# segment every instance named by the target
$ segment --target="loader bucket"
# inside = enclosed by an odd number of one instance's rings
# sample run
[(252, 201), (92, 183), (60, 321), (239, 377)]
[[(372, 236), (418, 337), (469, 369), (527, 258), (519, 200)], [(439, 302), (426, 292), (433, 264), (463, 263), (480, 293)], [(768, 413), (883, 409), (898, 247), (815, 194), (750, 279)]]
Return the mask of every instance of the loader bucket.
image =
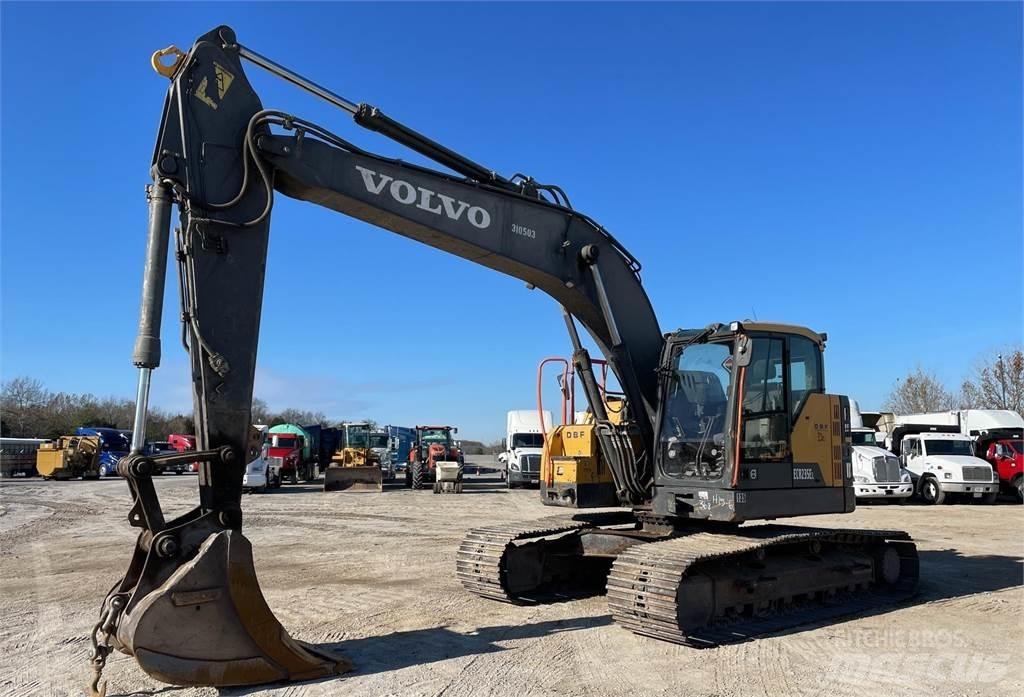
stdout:
[(142, 598), (124, 617), (117, 630), (117, 642), (123, 651), (133, 654), (144, 671), (154, 678), (171, 684), (190, 686), (238, 686), (288, 680), (294, 681), (321, 678), (350, 671), (353, 665), (346, 660), (292, 639), (274, 616), (262, 595), (254, 569), (250, 542), (237, 531), (225, 530), (208, 536), (193, 559), (175, 570), (165, 582)]
[(324, 491), (383, 492), (383, 486), (381, 469), (379, 465), (361, 466), (343, 466), (331, 465), (324, 471)]

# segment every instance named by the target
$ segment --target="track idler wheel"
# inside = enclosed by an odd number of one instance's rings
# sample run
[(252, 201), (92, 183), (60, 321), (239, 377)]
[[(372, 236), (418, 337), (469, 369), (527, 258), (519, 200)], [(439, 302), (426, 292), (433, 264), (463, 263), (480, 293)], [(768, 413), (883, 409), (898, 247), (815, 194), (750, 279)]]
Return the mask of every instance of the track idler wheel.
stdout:
[(250, 542), (238, 531), (222, 530), (208, 536), (192, 559), (174, 570), (165, 581), (138, 600), (133, 599), (117, 627), (116, 642), (121, 650), (134, 656), (145, 672), (160, 681), (177, 685), (222, 687), (322, 678), (352, 670), (352, 664), (339, 656), (332, 656), (291, 638), (273, 614), (263, 596), (255, 573)]

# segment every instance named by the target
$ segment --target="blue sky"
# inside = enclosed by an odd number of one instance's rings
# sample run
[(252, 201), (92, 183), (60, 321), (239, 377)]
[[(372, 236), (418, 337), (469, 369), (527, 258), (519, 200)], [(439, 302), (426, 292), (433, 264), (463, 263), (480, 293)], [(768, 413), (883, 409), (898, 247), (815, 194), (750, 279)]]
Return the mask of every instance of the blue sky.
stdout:
[[(136, 327), (146, 216), (144, 189), (166, 83), (148, 67), (150, 52), (172, 43), (187, 49), (196, 36), (221, 23), (233, 25), (241, 42), (356, 101), (365, 101), (503, 174), (522, 171), (565, 188), (577, 208), (602, 222), (644, 263), (643, 278), (664, 330), (751, 317), (803, 324), (828, 333), (828, 387), (876, 409), (896, 379), (919, 364), (955, 386), (980, 352), (1022, 339), (1022, 120), (1020, 4), (824, 4), (488, 5), (4, 3), (2, 12), (2, 209), (0, 247), (0, 374), (34, 376), (53, 389), (130, 396), (136, 375), (129, 361)], [(502, 434), (506, 409), (533, 407), (536, 363), (541, 357), (567, 353), (565, 330), (554, 302), (522, 283), (326, 210), (277, 197), (267, 279), (256, 392), (274, 407), (292, 406), (400, 424), (454, 422), (464, 437), (490, 439)], [(351, 123), (348, 116), (252, 68), (247, 71), (265, 105), (308, 117), (371, 150), (416, 161), (417, 157)], [(180, 410), (190, 405), (184, 353), (177, 341), (177, 290), (172, 276), (165, 309), (164, 366), (155, 376), (154, 403)], [(426, 316), (437, 320), (424, 337), (407, 330)]]

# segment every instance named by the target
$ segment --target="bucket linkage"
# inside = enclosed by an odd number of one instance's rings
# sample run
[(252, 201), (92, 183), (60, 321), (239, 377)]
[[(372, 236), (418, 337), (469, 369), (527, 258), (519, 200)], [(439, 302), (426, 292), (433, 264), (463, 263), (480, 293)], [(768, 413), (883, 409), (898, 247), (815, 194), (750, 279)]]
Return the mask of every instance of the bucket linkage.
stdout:
[(129, 524), (142, 529), (126, 574), (106, 595), (93, 636), (92, 676), (88, 693), (94, 697), (105, 696), (106, 684), (99, 680), (108, 655), (115, 649), (134, 657), (147, 674), (166, 683), (191, 686), (238, 686), (280, 681), (316, 679), (351, 671), (351, 662), (291, 638), (273, 614), (263, 597), (254, 568), (251, 544), (241, 532), (240, 511), (204, 511), (201, 506), (165, 524), (151, 477), (157, 467), (183, 461), (200, 462), (207, 466), (230, 465), (237, 456), (230, 446), (213, 450), (195, 451), (155, 457), (132, 454), (122, 459), (117, 470), (128, 482), (135, 501), (129, 514)]

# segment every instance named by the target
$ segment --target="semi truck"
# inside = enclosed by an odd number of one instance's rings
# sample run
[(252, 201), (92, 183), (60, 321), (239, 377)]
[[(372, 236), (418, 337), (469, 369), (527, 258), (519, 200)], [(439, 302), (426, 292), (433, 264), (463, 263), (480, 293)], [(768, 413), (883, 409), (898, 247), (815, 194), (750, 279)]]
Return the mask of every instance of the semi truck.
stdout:
[(125, 435), (124, 431), (115, 428), (101, 427), (77, 427), (74, 436), (95, 436), (99, 438), (100, 446), (99, 468), (101, 476), (113, 476), (118, 474), (117, 469), (118, 461), (129, 454), (131, 447), (130, 437)]
[(415, 441), (415, 428), (387, 425), (382, 429), (386, 437), (386, 450), (382, 455), (381, 463), (382, 471), (385, 479), (394, 479), (406, 471), (406, 456), (410, 451)]
[(380, 465), (382, 481), (390, 481), (395, 479), (396, 473), (394, 454), (390, 447), (390, 440), (388, 434), (385, 430), (370, 431), (369, 438), (369, 444), (372, 455), (376, 458)]
[(994, 470), (1002, 490), (1012, 492), (1018, 500), (1024, 502), (1024, 448), (1021, 443), (1024, 436), (1024, 418), (1017, 412), (1010, 410), (992, 410), (971, 409), (907, 415), (895, 418), (899, 423), (946, 427), (973, 439), (973, 454), (978, 458), (985, 460)]
[[(168, 434), (167, 440), (177, 452), (183, 452), (192, 451), (196, 449), (196, 436), (189, 434)], [(165, 472), (173, 472), (177, 474), (191, 472), (198, 472), (198, 463), (194, 462), (192, 463), (178, 463), (164, 468)]]
[(853, 470), (854, 489), (857, 499), (888, 499), (905, 501), (913, 495), (914, 489), (910, 472), (902, 466), (899, 458), (893, 453), (887, 450), (877, 441), (874, 426), (878, 419), (871, 420), (866, 424), (856, 401), (850, 399), (850, 412), (852, 445), (851, 462)]
[(269, 428), (269, 446), (268, 455), (281, 474), (281, 478), (295, 484), (301, 479), (308, 482), (318, 478), (320, 470), (320, 451), (323, 441), (323, 430), (320, 426), (312, 427), (305, 427), (294, 424), (281, 424)]
[(545, 432), (552, 429), (552, 416), (550, 411), (543, 411), (544, 424), (542, 428), (540, 413), (535, 409), (530, 410), (512, 410), (507, 412), (507, 421), (505, 449), (498, 457), (499, 461), (505, 464), (507, 488), (511, 489), (524, 485), (539, 485)]
[(975, 447), (972, 438), (959, 432), (959, 426), (913, 422), (916, 415), (895, 417), (879, 423), (888, 430), (885, 441), (889, 450), (898, 455), (902, 465), (910, 472), (915, 493), (926, 503), (934, 505), (941, 504), (955, 498), (975, 500), (988, 504), (994, 503), (999, 493), (999, 480), (989, 463), (975, 456)]

